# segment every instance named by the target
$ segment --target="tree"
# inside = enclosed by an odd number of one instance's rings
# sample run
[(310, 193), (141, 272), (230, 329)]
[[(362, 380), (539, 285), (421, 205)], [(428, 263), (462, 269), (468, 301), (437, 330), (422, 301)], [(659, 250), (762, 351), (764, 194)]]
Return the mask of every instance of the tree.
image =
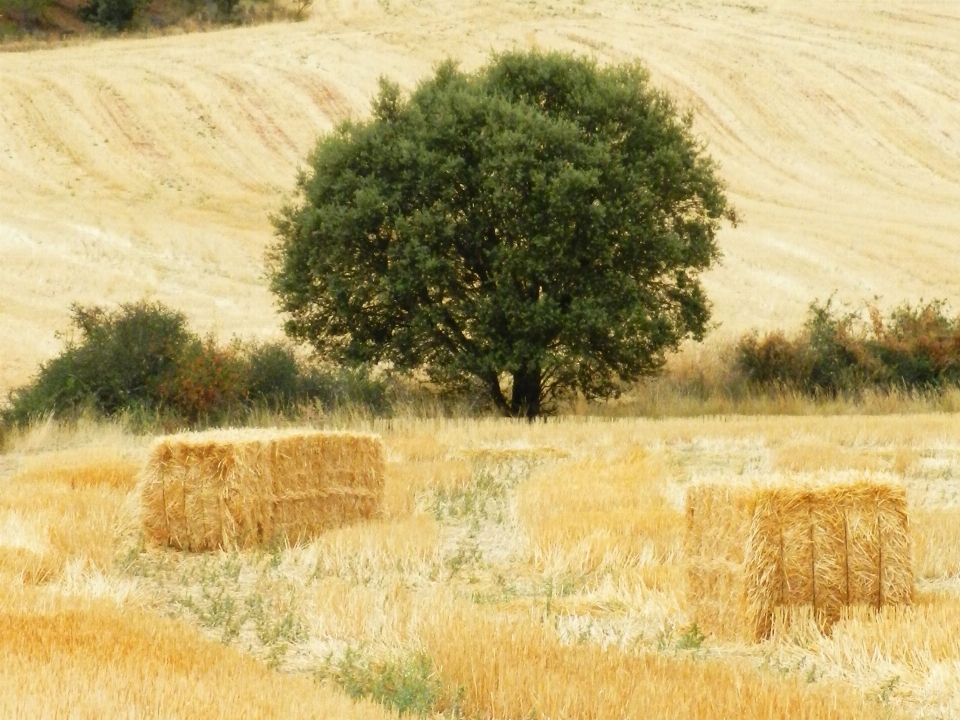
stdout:
[(655, 372), (684, 338), (702, 339), (710, 315), (698, 275), (719, 257), (714, 237), (724, 216), (735, 222), (713, 162), (691, 132), (691, 116), (680, 114), (667, 94), (651, 88), (647, 71), (635, 64), (603, 68), (588, 60), (558, 53), (510, 52), (473, 75), (446, 61), (406, 99), (396, 85), (382, 79), (370, 120), (344, 123), (319, 141), (298, 181), (298, 197), (274, 219), (278, 240), (267, 256), (272, 289), (288, 317), (285, 330), (328, 356), (347, 363), (386, 362), (401, 370), (417, 370), (446, 387), (479, 381), (503, 414), (533, 418), (548, 410), (562, 395), (578, 391), (588, 398), (612, 396), (621, 384)]

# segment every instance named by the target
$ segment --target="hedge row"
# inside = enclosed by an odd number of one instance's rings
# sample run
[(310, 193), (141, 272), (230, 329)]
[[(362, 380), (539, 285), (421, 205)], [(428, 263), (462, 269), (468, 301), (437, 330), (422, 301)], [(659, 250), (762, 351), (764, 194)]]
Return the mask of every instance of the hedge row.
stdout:
[(91, 410), (106, 417), (130, 411), (167, 416), (192, 424), (218, 422), (255, 407), (282, 412), (312, 401), (330, 407), (351, 404), (381, 411), (387, 404), (387, 385), (363, 369), (327, 368), (301, 361), (287, 344), (277, 343), (219, 345), (212, 337), (202, 338), (189, 330), (185, 316), (158, 303), (141, 302), (124, 305), (112, 312), (96, 307), (72, 306), (72, 324), (78, 331), (58, 356), (42, 366), (32, 383), (10, 393), (8, 406), (0, 412), (0, 419), (7, 424), (22, 425), (45, 415), (67, 416)]
[(950, 317), (944, 301), (938, 300), (917, 306), (903, 305), (884, 318), (875, 306), (867, 306), (866, 319), (861, 313), (839, 310), (830, 301), (811, 304), (807, 321), (799, 334), (791, 338), (777, 332), (761, 336), (754, 334), (742, 338), (736, 348), (736, 367), (754, 386), (799, 390), (811, 395), (855, 394), (865, 389), (934, 391), (950, 386), (960, 386), (960, 317)]

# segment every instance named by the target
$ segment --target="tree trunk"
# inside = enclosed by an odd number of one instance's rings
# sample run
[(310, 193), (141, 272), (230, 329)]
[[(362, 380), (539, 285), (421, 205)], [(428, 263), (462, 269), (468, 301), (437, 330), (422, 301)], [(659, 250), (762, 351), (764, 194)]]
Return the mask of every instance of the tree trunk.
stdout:
[(495, 373), (491, 373), (482, 377), (488, 388), (492, 399), (497, 409), (508, 417), (512, 416), (511, 408), (503, 394), (500, 385), (499, 377)]
[(518, 418), (523, 417), (531, 421), (538, 417), (541, 410), (542, 378), (541, 368), (537, 365), (532, 366), (525, 366), (513, 373), (513, 387), (510, 408), (511, 415)]

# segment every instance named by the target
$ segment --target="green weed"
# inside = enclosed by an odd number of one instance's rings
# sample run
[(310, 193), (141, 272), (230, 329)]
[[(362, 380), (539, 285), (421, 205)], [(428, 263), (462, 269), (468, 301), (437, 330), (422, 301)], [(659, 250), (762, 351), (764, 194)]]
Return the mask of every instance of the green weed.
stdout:
[(446, 705), (451, 706), (455, 714), (457, 703), (447, 700), (443, 685), (434, 672), (430, 658), (420, 651), (399, 659), (373, 662), (367, 659), (357, 649), (350, 649), (326, 674), (353, 698), (368, 698), (388, 707), (394, 708), (400, 715), (408, 714), (422, 717), (442, 711)]

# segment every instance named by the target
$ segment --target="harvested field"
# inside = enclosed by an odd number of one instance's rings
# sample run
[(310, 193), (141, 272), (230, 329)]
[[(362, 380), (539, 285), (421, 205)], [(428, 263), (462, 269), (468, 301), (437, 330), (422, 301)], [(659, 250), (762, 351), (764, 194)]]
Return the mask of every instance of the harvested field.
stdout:
[[(193, 554), (146, 540), (134, 471), (150, 458), (150, 443), (113, 425), (43, 423), (8, 438), (0, 467), (0, 716), (25, 718), (316, 717), (552, 718), (839, 719), (960, 718), (960, 420), (955, 414), (903, 417), (707, 417), (660, 421), (563, 418), (535, 424), (488, 420), (319, 418), (325, 429), (382, 436), (383, 494), (379, 518), (264, 548), (265, 511), (247, 509), (242, 533), (204, 493), (176, 518), (178, 530), (152, 520), (174, 545), (229, 547)], [(0, 394), (29, 380), (39, 364), (60, 351), (71, 303), (112, 305), (145, 297), (184, 311), (197, 330), (252, 339), (279, 338), (282, 326), (263, 280), (263, 253), (273, 240), (269, 218), (286, 200), (315, 137), (345, 118), (364, 116), (381, 74), (409, 89), (447, 56), (475, 69), (499, 49), (533, 47), (579, 51), (602, 62), (643, 61), (657, 83), (695, 113), (694, 127), (716, 159), (744, 223), (718, 237), (725, 261), (705, 277), (720, 341), (752, 326), (794, 328), (814, 297), (856, 302), (879, 295), (882, 310), (904, 301), (960, 296), (960, 6), (953, 0), (892, 0), (884, 3), (632, 1), (317, 0), (307, 21), (195, 34), (75, 41), (32, 52), (0, 52)], [(905, 488), (916, 585), (910, 605), (871, 607), (884, 580), (852, 583), (869, 605), (843, 610), (826, 634), (814, 605), (775, 610), (768, 634), (758, 642), (702, 632), (687, 602), (684, 536), (689, 488), (731, 480), (790, 484), (871, 482)], [(862, 542), (880, 548), (883, 539), (863, 531)]]
[[(900, 417), (742, 418), (607, 421), (567, 419), (534, 425), (494, 420), (412, 420), (352, 424), (352, 432), (380, 434), (384, 449), (384, 496), (390, 504), (379, 519), (335, 529), (295, 545), (189, 554), (143, 542), (136, 486), (116, 481), (117, 457), (145, 461), (152, 445), (108, 426), (40, 427), (14, 439), (0, 464), (0, 610), (22, 625), (37, 617), (37, 644), (56, 629), (58, 648), (91, 612), (116, 628), (107, 641), (142, 648), (142, 639), (198, 631), (182, 644), (183, 663), (227, 650), (254, 659), (237, 684), (255, 672), (316, 679), (329, 703), (348, 703), (344, 691), (378, 699), (396, 709), (418, 697), (431, 716), (525, 717), (535, 710), (559, 718), (608, 717), (613, 707), (629, 708), (626, 717), (762, 718), (960, 717), (960, 545), (960, 447), (953, 440), (960, 428), (953, 415)], [(876, 546), (877, 537), (856, 529), (856, 516), (877, 518), (877, 488), (902, 488), (909, 510), (915, 584), (912, 604), (874, 606), (885, 579), (851, 565), (852, 601), (826, 631), (813, 603), (777, 608), (765, 638), (733, 637), (698, 624), (687, 593), (686, 506), (689, 489), (731, 480), (746, 485), (858, 488), (875, 500), (841, 499), (854, 541)], [(36, 692), (45, 677), (56, 678), (64, 698), (86, 697), (98, 660), (82, 664), (69, 653), (41, 661), (8, 638), (0, 661), (17, 669), (4, 686), (5, 707), (39, 707), (52, 718), (66, 706)], [(112, 674), (96, 701), (104, 708), (131, 707), (131, 718), (154, 718), (162, 689), (133, 697), (129, 689), (167, 650)], [(849, 458), (853, 467), (784, 473), (779, 458), (802, 455), (806, 447)], [(182, 675), (164, 670), (155, 681), (185, 703), (194, 702)], [(303, 691), (297, 683), (271, 685), (271, 707), (283, 708)], [(850, 557), (874, 558), (876, 548), (864, 547)], [(103, 483), (96, 480), (96, 461), (103, 461)], [(232, 679), (215, 680), (229, 696)], [(71, 468), (82, 474), (83, 482), (71, 482)], [(891, 494), (894, 515), (903, 496)], [(221, 717), (204, 708), (201, 717)]]

